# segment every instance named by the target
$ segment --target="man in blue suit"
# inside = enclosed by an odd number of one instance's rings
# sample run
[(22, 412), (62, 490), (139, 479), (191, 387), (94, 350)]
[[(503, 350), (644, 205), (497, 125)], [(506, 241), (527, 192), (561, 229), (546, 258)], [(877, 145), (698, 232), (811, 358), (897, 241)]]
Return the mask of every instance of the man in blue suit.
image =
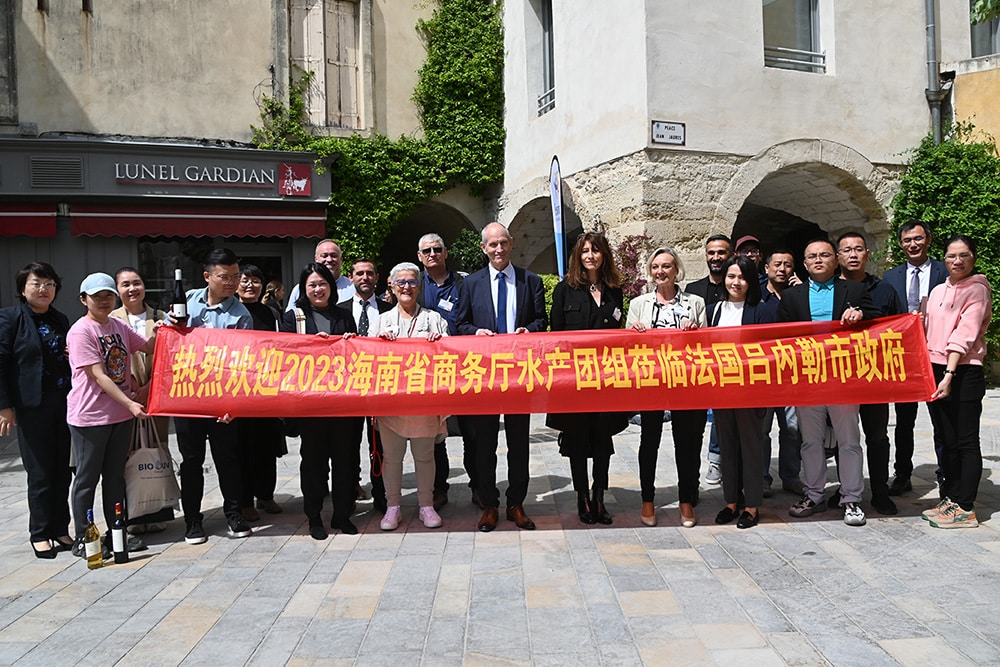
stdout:
[[(498, 223), (490, 223), (483, 229), (481, 247), (489, 259), (489, 265), (465, 278), (460, 296), (457, 317), (457, 328), (460, 335), (495, 335), (545, 331), (547, 323), (542, 282), (538, 276), (526, 269), (515, 267), (510, 263), (513, 240), (504, 226)], [(477, 526), (481, 532), (493, 531), (498, 521), (499, 491), (496, 485), (496, 470), (499, 427), (499, 414), (474, 416), (474, 439), (476, 476), (483, 512)], [(505, 415), (504, 422), (507, 447), (508, 479), (506, 518), (522, 529), (533, 530), (535, 525), (525, 512), (523, 506), (529, 481), (528, 460), (528, 440), (530, 415)]]
[[(943, 262), (929, 258), (929, 250), (932, 239), (932, 232), (928, 223), (921, 221), (910, 221), (902, 225), (899, 231), (899, 242), (908, 261), (885, 272), (882, 279), (894, 288), (901, 303), (905, 304), (907, 312), (918, 312), (922, 304), (934, 287), (944, 282), (949, 273)], [(910, 478), (913, 469), (914, 429), (918, 403), (896, 403), (895, 407), (896, 421), (895, 435), (896, 457), (894, 468), (895, 476), (889, 488), (889, 495), (898, 496), (912, 489)], [(940, 480), (941, 443), (935, 438), (935, 450), (939, 464), (937, 472)]]

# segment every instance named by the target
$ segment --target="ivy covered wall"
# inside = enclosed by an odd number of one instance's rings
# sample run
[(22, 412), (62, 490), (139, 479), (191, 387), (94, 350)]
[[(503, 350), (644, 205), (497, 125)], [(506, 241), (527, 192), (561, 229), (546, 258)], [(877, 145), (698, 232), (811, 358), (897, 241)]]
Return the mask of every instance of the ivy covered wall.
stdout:
[(261, 149), (310, 151), (330, 160), (333, 185), (327, 225), (330, 236), (341, 242), (345, 257), (378, 256), (388, 235), (418, 204), (459, 184), (467, 184), (474, 192), (503, 179), (504, 115), (501, 4), (482, 0), (435, 0), (437, 8), (431, 18), (415, 26), (425, 39), (428, 57), (421, 67), (413, 98), (418, 108), (424, 137), (401, 137), (393, 139), (381, 135), (341, 137), (313, 137), (304, 123), (304, 93), (311, 75), (303, 71), (290, 88), (289, 104), (265, 98), (261, 126), (254, 128), (254, 144)]

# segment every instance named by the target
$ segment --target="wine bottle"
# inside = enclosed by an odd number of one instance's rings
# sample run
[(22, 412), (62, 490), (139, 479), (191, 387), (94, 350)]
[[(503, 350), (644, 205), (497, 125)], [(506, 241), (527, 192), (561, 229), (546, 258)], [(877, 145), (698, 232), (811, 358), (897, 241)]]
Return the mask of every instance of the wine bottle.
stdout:
[(127, 547), (125, 522), (123, 516), (122, 503), (116, 503), (115, 512), (115, 519), (111, 529), (114, 563), (120, 564), (129, 562)]
[(177, 268), (174, 272), (174, 284), (171, 297), (170, 310), (170, 314), (176, 321), (178, 325), (184, 325), (187, 321), (188, 317), (185, 291), (183, 289), (181, 268)]
[(101, 536), (94, 522), (93, 509), (87, 509), (87, 525), (84, 532), (85, 552), (88, 569), (97, 569), (103, 567), (103, 558), (101, 540)]

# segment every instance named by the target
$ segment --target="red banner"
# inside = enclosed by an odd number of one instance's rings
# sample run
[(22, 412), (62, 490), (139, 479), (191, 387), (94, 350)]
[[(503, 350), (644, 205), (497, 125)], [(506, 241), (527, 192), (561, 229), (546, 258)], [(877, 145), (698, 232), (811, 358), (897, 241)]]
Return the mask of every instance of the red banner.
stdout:
[(866, 327), (842, 327), (836, 322), (798, 323), (685, 331), (654, 329), (641, 333), (630, 330), (557, 332), (535, 334), (445, 337), (433, 343), (420, 339), (385, 340), (356, 337), (348, 340), (282, 333), (161, 327), (158, 334), (149, 404), (151, 414), (198, 416), (324, 416), (579, 412), (904, 402), (928, 400), (935, 386), (922, 327), (916, 315), (903, 315), (866, 322)]

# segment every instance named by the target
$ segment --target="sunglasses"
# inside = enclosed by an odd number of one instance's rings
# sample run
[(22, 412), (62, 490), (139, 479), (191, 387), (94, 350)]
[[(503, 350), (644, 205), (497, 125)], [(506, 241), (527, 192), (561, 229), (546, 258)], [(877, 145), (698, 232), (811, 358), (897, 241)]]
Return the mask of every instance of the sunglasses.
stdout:
[(440, 246), (431, 247), (425, 248), (420, 249), (420, 253), (424, 255), (439, 254), (443, 253), (444, 248)]

